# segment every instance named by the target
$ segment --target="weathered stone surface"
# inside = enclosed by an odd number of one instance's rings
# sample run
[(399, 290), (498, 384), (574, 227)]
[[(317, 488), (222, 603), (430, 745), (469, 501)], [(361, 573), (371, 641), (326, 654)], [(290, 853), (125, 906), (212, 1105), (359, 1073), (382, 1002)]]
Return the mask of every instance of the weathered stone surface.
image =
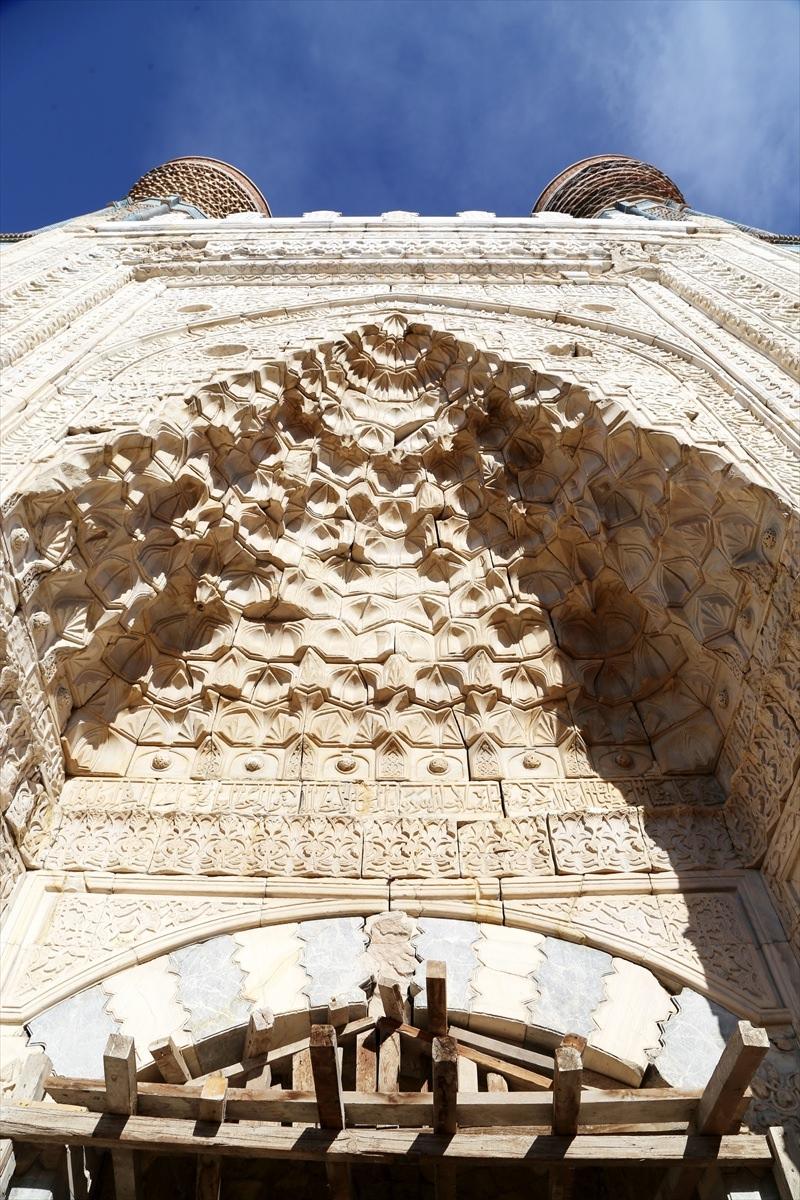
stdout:
[(109, 1035), (120, 1031), (120, 1023), (106, 1011), (108, 998), (102, 987), (96, 986), (72, 996), (44, 1012), (29, 1023), (30, 1043), (41, 1045), (50, 1058), (54, 1069), (59, 1074), (93, 1078), (103, 1077), (102, 1055)]
[(421, 990), (416, 999), (415, 1007), (426, 1008), (425, 985), (426, 972), (425, 963), (429, 958), (444, 961), (447, 969), (447, 991), (449, 1008), (467, 1012), (473, 997), (472, 983), (478, 963), (476, 945), (479, 935), (479, 926), (471, 921), (454, 920), (422, 917), (417, 922), (419, 932), (414, 940), (414, 948), (420, 961), (414, 981)]
[(528, 1006), (529, 1023), (564, 1034), (570, 1032), (588, 1037), (594, 1030), (593, 1015), (602, 1002), (606, 977), (613, 972), (612, 956), (587, 947), (546, 937), (540, 946), (542, 960), (533, 978), (537, 998)]
[(691, 1089), (704, 1087), (709, 1078), (727, 1040), (735, 1027), (737, 1017), (693, 990), (684, 987), (674, 998), (675, 1011), (663, 1025), (662, 1047), (656, 1059), (656, 1065), (665, 1082), (673, 1087)]
[(189, 1029), (195, 1041), (218, 1031), (241, 1023), (247, 1019), (250, 1009), (242, 997), (243, 973), (235, 961), (236, 945), (232, 937), (222, 936), (176, 950), (170, 956), (170, 964), (179, 977), (178, 992), (181, 1003), (188, 1013)]
[(360, 986), (365, 981), (361, 975), (361, 966), (366, 944), (363, 919), (357, 918), (335, 918), (305, 922), (298, 928), (298, 936), (303, 945), (302, 962), (308, 976), (307, 993), (311, 1007), (327, 1004), (333, 996), (342, 1001), (364, 1000), (364, 993)]
[[(3, 248), (4, 473), (0, 547), (0, 860), (10, 919), (3, 950), (10, 1029), (44, 1029), (59, 1045), (79, 1027), (202, 1034), (242, 1021), (255, 1003), (295, 1012), (338, 993), (355, 998), (375, 974), (422, 981), (425, 957), (448, 961), (450, 1005), (475, 1019), (581, 1032), (638, 1071), (650, 1054), (676, 1082), (704, 1070), (721, 1037), (722, 1006), (774, 1019), (797, 1006), (789, 944), (800, 936), (800, 911), (792, 878), (800, 843), (800, 562), (796, 488), (796, 264), (786, 252), (717, 222), (577, 221), (549, 213), (526, 221), (471, 214), (435, 222), (401, 213), (350, 223), (322, 213), (301, 221), (160, 222), (144, 209), (129, 223), (116, 210)], [(758, 1079), (759, 1120), (784, 1113), (796, 1087), (795, 1044), (781, 1040)], [(757, 895), (742, 867), (761, 870), (770, 892)], [(677, 1012), (665, 1019), (665, 986), (678, 993)]]

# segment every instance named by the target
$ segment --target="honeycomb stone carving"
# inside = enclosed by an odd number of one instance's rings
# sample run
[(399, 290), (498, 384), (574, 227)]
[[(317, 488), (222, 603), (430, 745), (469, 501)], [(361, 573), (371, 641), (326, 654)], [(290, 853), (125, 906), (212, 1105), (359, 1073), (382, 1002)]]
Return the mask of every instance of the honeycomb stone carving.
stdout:
[(754, 487), (668, 436), (643, 430), (576, 385), (489, 353), (398, 314), (341, 338), (210, 384), (144, 431), (91, 441), (79, 461), (27, 489), (13, 512), (22, 570), (30, 581), (24, 605), (39, 654), (51, 664), (53, 690), (68, 689), (72, 710), (63, 730), (68, 766), (73, 774), (227, 778), (250, 771), (256, 754), (262, 779), (454, 781), (523, 778), (531, 770), (556, 778), (711, 772), (723, 741), (716, 680), (746, 661), (762, 595), (751, 583), (753, 563), (775, 571), (761, 529), (776, 527), (775, 506)]

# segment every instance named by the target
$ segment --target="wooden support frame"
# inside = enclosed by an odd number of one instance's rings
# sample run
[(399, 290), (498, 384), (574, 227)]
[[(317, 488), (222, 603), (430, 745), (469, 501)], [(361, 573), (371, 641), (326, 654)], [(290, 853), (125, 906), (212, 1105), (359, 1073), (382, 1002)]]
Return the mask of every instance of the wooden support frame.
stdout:
[(378, 977), (377, 984), (385, 1015), (390, 1020), (402, 1025), (406, 1018), (406, 1002), (399, 981), (386, 975)]
[(55, 1104), (0, 1105), (0, 1136), (36, 1144), (92, 1146), (101, 1149), (135, 1149), (154, 1153), (217, 1154), (226, 1157), (278, 1158), (293, 1161), (378, 1162), (417, 1165), (427, 1162), (489, 1160), (582, 1166), (694, 1162), (704, 1165), (714, 1162), (762, 1166), (772, 1161), (766, 1137), (744, 1134), (716, 1137), (683, 1134), (581, 1135), (571, 1139), (527, 1133), (498, 1133), (483, 1131), (480, 1137), (460, 1132), (450, 1136), (403, 1129), (346, 1129), (339, 1132), (309, 1128), (255, 1128), (246, 1124), (223, 1123), (212, 1137), (198, 1133), (195, 1121), (142, 1117), (118, 1117), (70, 1110)]
[[(739, 1021), (728, 1041), (699, 1101), (693, 1126), (700, 1135), (724, 1135), (738, 1132), (749, 1097), (748, 1089), (754, 1074), (769, 1049), (769, 1039), (765, 1030), (753, 1027), (748, 1021)], [(657, 1193), (656, 1200), (692, 1200), (704, 1173), (704, 1168), (696, 1164), (688, 1164), (669, 1171)]]
[(448, 1032), (446, 965), (443, 961), (435, 960), (428, 960), (426, 966), (426, 994), (428, 1013), (428, 1027), (431, 1034), (435, 1036), (445, 1036)]
[[(183, 1057), (170, 1038), (153, 1044), (160, 1073), (182, 1076), (182, 1083), (138, 1082), (132, 1039), (113, 1034), (105, 1050), (103, 1081), (46, 1077), (42, 1086), (56, 1104), (7, 1105), (0, 1116), (0, 1135), (40, 1144), (67, 1145), (69, 1163), (82, 1161), (83, 1147), (112, 1153), (119, 1200), (138, 1197), (137, 1152), (197, 1154), (196, 1200), (219, 1200), (224, 1157), (244, 1155), (325, 1162), (333, 1200), (346, 1200), (351, 1194), (349, 1163), (363, 1155), (371, 1161), (432, 1163), (438, 1200), (451, 1200), (455, 1193), (455, 1163), (475, 1157), (515, 1161), (527, 1158), (550, 1166), (551, 1198), (569, 1197), (575, 1165), (659, 1161), (672, 1166), (659, 1197), (689, 1197), (708, 1167), (717, 1163), (788, 1161), (779, 1130), (770, 1132), (771, 1141), (738, 1134), (749, 1082), (769, 1045), (765, 1032), (740, 1021), (704, 1091), (622, 1088), (598, 1090), (582, 1087), (585, 1038), (567, 1034), (554, 1054), (551, 1081), (530, 1067), (529, 1050), (465, 1030), (463, 1045), (450, 1035), (439, 1036), (387, 1017), (347, 1022), (341, 1034), (356, 1041), (356, 1078), (367, 1086), (353, 1092), (343, 1090), (340, 1040), (332, 1023), (311, 1026), (309, 1037), (287, 1046), (274, 1046), (271, 1016), (255, 1012), (243, 1035), (244, 1049), (263, 1051), (229, 1067), (191, 1080)], [(399, 1046), (402, 1038), (431, 1053), (433, 1089), (399, 1093), (396, 1069), (388, 1086), (382, 1086), (374, 1062), (381, 1054), (381, 1038)], [(271, 1061), (292, 1063), (295, 1090), (267, 1086)], [(400, 985), (384, 982), (390, 1011), (406, 1010)], [(343, 1022), (346, 1006), (332, 1001), (329, 1012)], [(478, 1065), (487, 1070), (487, 1091), (479, 1091)], [(230, 1079), (243, 1075), (247, 1087), (235, 1087)], [(194, 1138), (187, 1152), (185, 1137), (191, 1124)], [(532, 1078), (536, 1086), (510, 1092)], [(327, 1140), (314, 1140), (316, 1123)], [(446, 1007), (436, 1020), (447, 1025)], [(253, 1144), (247, 1129), (261, 1135)]]
[(432, 1047), (433, 1079), (433, 1127), (435, 1134), (450, 1135), (457, 1131), (458, 1065), (458, 1050), (454, 1038), (445, 1037), (434, 1037)]
[[(219, 1126), (225, 1118), (227, 1095), (227, 1082), (223, 1076), (217, 1075), (206, 1079), (202, 1084), (198, 1104), (198, 1120), (203, 1123)], [(195, 1189), (195, 1200), (219, 1200), (222, 1180), (222, 1160), (218, 1155), (199, 1156), (197, 1163)]]
[(577, 1135), (581, 1103), (582, 1063), (581, 1053), (572, 1046), (563, 1044), (556, 1049), (554, 1058), (555, 1066), (553, 1082), (553, 1106), (552, 1131), (556, 1136), (572, 1137)]
[[(116, 1033), (110, 1035), (105, 1048), (103, 1058), (104, 1076), (107, 1110), (111, 1114), (126, 1116), (135, 1116), (138, 1108), (138, 1096), (134, 1039)], [(112, 1152), (112, 1165), (116, 1200), (136, 1200), (139, 1195), (139, 1159), (132, 1150), (118, 1149)]]
[[(267, 1053), (258, 1055), (251, 1059), (228, 1065), (207, 1075), (196, 1077), (193, 1082), (198, 1083), (213, 1075), (221, 1074), (227, 1079), (230, 1086), (239, 1086), (260, 1073), (265, 1066), (280, 1068), (293, 1061), (297, 1055), (309, 1050), (311, 1040), (307, 1037), (295, 1042), (270, 1048)], [(359, 1034), (375, 1027), (375, 1018), (365, 1017), (349, 1022), (337, 1035), (339, 1044), (354, 1040)]]
[[(686, 1131), (699, 1103), (700, 1092), (667, 1088), (642, 1091), (631, 1089), (594, 1092), (583, 1090), (580, 1114), (580, 1129), (650, 1126), (666, 1126), (676, 1132)], [(457, 1092), (458, 1128), (474, 1128), (494, 1125), (527, 1127), (549, 1132), (552, 1124), (553, 1092), (509, 1092), (506, 1086), (486, 1092)], [(342, 1091), (347, 1126), (365, 1125), (433, 1126), (433, 1098), (430, 1092), (385, 1093), (372, 1090)], [(226, 1113), (230, 1120), (315, 1122), (317, 1114), (315, 1092), (311, 1088), (312, 1078), (307, 1089), (286, 1091), (279, 1088), (227, 1088)], [(195, 1082), (183, 1086), (148, 1083), (138, 1083), (138, 1111), (141, 1116), (198, 1120), (201, 1085)], [(45, 1080), (46, 1093), (59, 1104), (85, 1107), (96, 1113), (108, 1111), (103, 1083), (98, 1080), (65, 1079), (54, 1075)]]
[[(458, 1054), (470, 1059), (485, 1070), (503, 1075), (510, 1083), (519, 1088), (549, 1090), (553, 1084), (550, 1078), (513, 1063), (501, 1060), (469, 1045), (463, 1045), (458, 1042)], [(415, 1039), (419, 1042), (431, 1044), (434, 1036), (429, 1032), (404, 1023), (396, 1027), (397, 1032), (403, 1037)], [(378, 1024), (385, 1028), (384, 1020)]]
[[(457, 1114), (458, 1090), (458, 1050), (456, 1041), (448, 1036), (434, 1036), (432, 1043), (433, 1115), (433, 1129), (435, 1134), (447, 1137), (454, 1135), (458, 1129)], [(455, 1200), (456, 1188), (456, 1166), (454, 1162), (443, 1162), (435, 1167), (435, 1188), (436, 1200)], [(441, 1016), (446, 1028), (446, 1010)]]
[(244, 1061), (260, 1056), (266, 1055), (271, 1047), (274, 1030), (274, 1015), (271, 1009), (265, 1007), (254, 1010), (250, 1015), (244, 1041), (243, 1056)]
[[(312, 1026), (310, 1037), (310, 1053), (320, 1128), (324, 1130), (340, 1131), (345, 1129), (345, 1115), (336, 1030), (332, 1025)], [(332, 1200), (347, 1200), (351, 1193), (350, 1169), (348, 1164), (329, 1162), (327, 1166), (328, 1183)]]
[[(556, 1049), (554, 1056), (552, 1131), (554, 1135), (571, 1138), (577, 1136), (582, 1098), (581, 1094), (583, 1065), (582, 1054), (586, 1044), (585, 1039), (568, 1034)], [(574, 1173), (570, 1167), (561, 1166), (552, 1168), (549, 1175), (549, 1190), (550, 1200), (569, 1200), (573, 1192)]]
[(800, 1194), (800, 1146), (791, 1143), (791, 1137), (781, 1126), (769, 1128), (767, 1134), (768, 1142), (773, 1158), (773, 1173), (781, 1200), (795, 1200)]
[(164, 1082), (181, 1084), (191, 1079), (191, 1073), (182, 1054), (170, 1036), (156, 1041), (150, 1044), (149, 1050)]

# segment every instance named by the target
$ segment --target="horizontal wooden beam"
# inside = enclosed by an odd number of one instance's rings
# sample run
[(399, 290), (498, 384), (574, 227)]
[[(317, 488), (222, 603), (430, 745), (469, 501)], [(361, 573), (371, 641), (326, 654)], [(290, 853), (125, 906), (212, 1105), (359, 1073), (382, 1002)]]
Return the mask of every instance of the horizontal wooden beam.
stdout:
[[(310, 1038), (306, 1037), (293, 1043), (271, 1048), (267, 1052), (224, 1067), (195, 1078), (193, 1082), (202, 1082), (209, 1078), (221, 1075), (233, 1086), (243, 1083), (253, 1076), (258, 1074), (266, 1065), (273, 1067), (289, 1062), (297, 1055), (309, 1050), (311, 1044)], [(359, 1034), (375, 1027), (375, 1019), (367, 1017), (350, 1022), (336, 1033), (340, 1045), (355, 1039)]]
[(449, 1137), (400, 1129), (330, 1131), (306, 1127), (301, 1129), (222, 1123), (211, 1137), (198, 1132), (196, 1122), (139, 1116), (126, 1117), (80, 1112), (44, 1103), (38, 1106), (0, 1105), (0, 1137), (41, 1145), (82, 1145), (102, 1149), (132, 1149), (154, 1153), (207, 1154), (302, 1161), (377, 1162), (415, 1164), (440, 1161), (492, 1160), (583, 1165), (600, 1164), (705, 1163), (763, 1164), (772, 1161), (767, 1139), (758, 1135), (733, 1135), (719, 1138), (696, 1135), (578, 1135), (572, 1139), (544, 1135), (483, 1133), (479, 1136), (457, 1133)]
[[(511, 1062), (501, 1060), (469, 1045), (463, 1045), (458, 1042), (458, 1055), (474, 1062), (485, 1070), (501, 1074), (511, 1083), (520, 1088), (549, 1090), (552, 1086), (552, 1079)], [(400, 1035), (427, 1045), (432, 1044), (433, 1036), (429, 1031), (422, 1030), (407, 1024), (400, 1024), (382, 1019), (379, 1023), (382, 1028), (393, 1026)]]
[[(666, 1088), (658, 1089), (582, 1092), (580, 1115), (581, 1126), (679, 1125), (688, 1123), (695, 1114), (700, 1092)], [(464, 1092), (457, 1095), (458, 1126), (481, 1127), (490, 1125), (549, 1127), (552, 1118), (553, 1092)], [(342, 1092), (347, 1124), (432, 1125), (433, 1101), (430, 1093)], [(276, 1121), (317, 1122), (315, 1093), (274, 1089), (228, 1088), (225, 1108), (229, 1119)], [(195, 1082), (184, 1085), (138, 1083), (138, 1110), (141, 1116), (198, 1119), (202, 1085)], [(94, 1112), (109, 1111), (103, 1082), (98, 1080), (69, 1079), (53, 1076), (45, 1080), (46, 1093), (57, 1103), (85, 1107)]]
[(554, 1068), (553, 1056), (530, 1050), (524, 1047), (479, 1033), (451, 1023), (448, 1030), (449, 1035), (458, 1041), (460, 1047), (468, 1047), (481, 1051), (502, 1060), (511, 1062), (544, 1075), (552, 1079)]

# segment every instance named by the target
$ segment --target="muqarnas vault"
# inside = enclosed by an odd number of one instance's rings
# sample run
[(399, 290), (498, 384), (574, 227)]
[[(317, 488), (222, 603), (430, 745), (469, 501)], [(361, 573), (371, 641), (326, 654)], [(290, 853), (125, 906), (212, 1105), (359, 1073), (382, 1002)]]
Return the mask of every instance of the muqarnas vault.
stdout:
[[(235, 1120), (235, 1062), (269, 1043), (249, 1086), (289, 1092), (323, 1125), (320, 1026), (339, 1031), (346, 1124), (384, 1126), (363, 1095), (446, 1094), (426, 1049), (441, 970), (458, 1051), (459, 1129), (480, 1100), (510, 1109), (525, 1066), (566, 1046), (581, 1057), (584, 1112), (610, 1089), (635, 1088), (642, 1104), (702, 1093), (741, 1020), (767, 1031), (744, 1122), (755, 1144), (798, 1135), (799, 640), (797, 241), (695, 212), (672, 180), (649, 164), (608, 154), (570, 166), (544, 190), (530, 217), (308, 214), (276, 219), (258, 188), (238, 170), (210, 158), (177, 159), (146, 173), (120, 203), (32, 234), (7, 235), (3, 252), (4, 390), (0, 713), (3, 883), (2, 1085), (5, 1101), (54, 1116), (39, 1100), (78, 1096), (69, 1080), (102, 1081), (111, 1046), (126, 1045), (141, 1090), (186, 1082), (182, 1112)], [(672, 1165), (422, 1162), (261, 1158), (150, 1154), (78, 1139), (27, 1141), (23, 1131), (2, 1144), (2, 1186), (13, 1196), (218, 1196), (433, 1196), (685, 1194)], [(777, 1195), (767, 1158), (705, 1167), (703, 1196)], [(231, 1089), (201, 1101), (202, 1080), (221, 1070)], [(292, 1110), (263, 1136), (293, 1137)], [(679, 1132), (701, 1119), (686, 1099)]]

